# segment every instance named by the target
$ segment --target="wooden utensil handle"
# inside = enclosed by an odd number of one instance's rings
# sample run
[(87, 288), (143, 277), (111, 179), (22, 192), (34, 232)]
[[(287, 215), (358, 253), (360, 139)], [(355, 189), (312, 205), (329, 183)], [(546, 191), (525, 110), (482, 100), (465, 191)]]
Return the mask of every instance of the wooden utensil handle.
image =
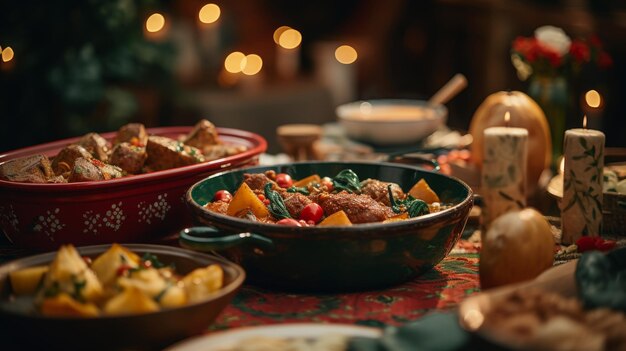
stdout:
[(451, 98), (455, 96), (466, 87), (468, 83), (466, 77), (462, 74), (458, 73), (447, 83), (438, 91), (433, 95), (429, 101), (429, 103), (434, 104), (444, 104), (450, 100)]

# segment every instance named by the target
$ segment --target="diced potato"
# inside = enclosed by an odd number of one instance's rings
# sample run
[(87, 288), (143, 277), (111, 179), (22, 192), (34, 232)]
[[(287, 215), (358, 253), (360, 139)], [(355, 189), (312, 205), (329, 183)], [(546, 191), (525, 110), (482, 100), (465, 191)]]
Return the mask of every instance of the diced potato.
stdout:
[(112, 315), (133, 314), (153, 312), (158, 310), (159, 308), (158, 304), (151, 298), (144, 293), (139, 289), (135, 287), (130, 287), (125, 289), (120, 293), (108, 301), (104, 307), (103, 312), (108, 315)]
[(321, 222), (320, 221), (319, 226), (351, 226), (352, 224), (346, 213), (342, 210), (339, 211), (334, 213), (327, 217)]
[(174, 285), (167, 288), (159, 300), (159, 304), (163, 307), (175, 307), (183, 305), (187, 303), (187, 296), (185, 290), (182, 286), (184, 286), (182, 283), (181, 286), (177, 285)]
[(243, 182), (231, 200), (227, 209), (227, 215), (234, 216), (246, 209), (251, 210), (257, 218), (264, 218), (269, 216), (269, 211), (265, 205), (248, 186), (245, 182)]
[(25, 295), (34, 294), (38, 286), (42, 281), (44, 274), (48, 272), (49, 268), (48, 266), (35, 266), (11, 272), (10, 271), (9, 276), (13, 292), (16, 295)]
[(104, 286), (112, 285), (117, 277), (117, 272), (120, 266), (125, 265), (132, 267), (137, 267), (140, 261), (140, 257), (126, 248), (118, 244), (114, 243), (108, 250), (97, 257), (92, 263), (91, 268), (95, 273)]
[(223, 286), (223, 269), (217, 263), (206, 267), (196, 269), (184, 277), (183, 280), (189, 302), (195, 302), (203, 299), (219, 289)]
[(383, 221), (383, 223), (388, 223), (406, 220), (407, 219), (409, 218), (407, 212), (405, 212), (400, 214), (389, 218)]
[(99, 310), (93, 303), (82, 303), (74, 299), (66, 293), (62, 293), (53, 297), (43, 299), (40, 308), (42, 314), (46, 316), (63, 317), (94, 317), (99, 315)]
[(96, 275), (87, 265), (76, 249), (71, 245), (64, 245), (58, 250), (57, 254), (49, 267), (49, 272), (45, 275), (42, 293), (56, 291), (68, 294), (72, 296), (79, 296), (87, 301), (95, 301), (101, 298), (103, 293), (103, 289), (101, 284)]
[(125, 288), (134, 287), (140, 290), (149, 296), (154, 298), (164, 290), (167, 286), (166, 282), (156, 269), (151, 268), (137, 270), (131, 273), (126, 277), (120, 277), (117, 282), (120, 287)]
[(432, 190), (426, 181), (422, 178), (410, 189), (409, 194), (418, 199), (422, 200), (428, 204), (435, 202), (440, 202), (438, 195)]
[(304, 187), (311, 183), (321, 183), (321, 179), (319, 175), (318, 174), (314, 174), (314, 175), (309, 176), (302, 179), (298, 181), (293, 183), (293, 186), (300, 187)]

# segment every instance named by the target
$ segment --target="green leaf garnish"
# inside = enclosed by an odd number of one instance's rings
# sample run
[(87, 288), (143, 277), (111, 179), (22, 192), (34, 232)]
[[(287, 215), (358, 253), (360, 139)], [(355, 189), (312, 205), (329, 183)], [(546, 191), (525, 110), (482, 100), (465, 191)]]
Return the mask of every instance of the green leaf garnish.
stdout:
[(344, 190), (351, 193), (361, 194), (361, 188), (360, 181), (356, 173), (350, 169), (346, 169), (341, 171), (332, 179), (334, 188), (338, 191)]
[(282, 198), (279, 193), (271, 189), (273, 184), (267, 183), (264, 188), (265, 197), (270, 200), (270, 204), (268, 205), (268, 209), (272, 216), (277, 219), (292, 218), (287, 209)]

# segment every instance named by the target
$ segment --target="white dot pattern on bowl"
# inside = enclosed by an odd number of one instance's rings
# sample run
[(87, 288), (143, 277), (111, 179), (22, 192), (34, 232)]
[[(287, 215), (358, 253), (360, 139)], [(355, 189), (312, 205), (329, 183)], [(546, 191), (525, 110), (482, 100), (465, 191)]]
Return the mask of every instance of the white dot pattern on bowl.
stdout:
[(139, 209), (139, 222), (145, 222), (151, 225), (153, 218), (157, 218), (163, 221), (171, 207), (166, 200), (167, 196), (167, 193), (158, 195), (158, 196), (156, 201), (149, 204), (147, 204), (144, 202), (140, 202), (137, 206)]
[(7, 206), (9, 207), (0, 206), (0, 222), (4, 222), (7, 223), (16, 231), (18, 230), (19, 220), (17, 216), (14, 211), (14, 209), (12, 205)]
[(67, 225), (59, 221), (58, 217), (60, 210), (59, 208), (54, 208), (56, 209), (46, 211), (46, 214), (36, 217), (36, 223), (32, 229), (37, 232), (42, 232), (52, 241), (54, 241), (54, 233), (62, 229)]
[(83, 214), (84, 224), (85, 228), (83, 229), (83, 233), (86, 233), (90, 232), (94, 234), (98, 234), (99, 230), (103, 226), (110, 228), (114, 231), (120, 230), (119, 229), (126, 218), (122, 209), (122, 202), (118, 202), (117, 204), (112, 204), (110, 208), (103, 214), (94, 214), (94, 212), (90, 210)]

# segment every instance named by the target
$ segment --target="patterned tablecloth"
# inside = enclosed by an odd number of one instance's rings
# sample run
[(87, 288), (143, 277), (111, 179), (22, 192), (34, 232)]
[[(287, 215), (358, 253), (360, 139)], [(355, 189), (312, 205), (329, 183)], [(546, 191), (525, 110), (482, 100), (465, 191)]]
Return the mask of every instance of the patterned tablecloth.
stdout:
[(341, 294), (289, 294), (248, 286), (244, 286), (228, 307), (220, 315), (210, 330), (217, 330), (245, 326), (264, 325), (278, 323), (307, 322), (345, 323), (372, 326), (400, 325), (419, 318), (429, 311), (452, 309), (466, 297), (479, 291), (478, 268), (478, 253), (456, 253), (448, 256), (440, 264), (415, 280), (383, 290)]

